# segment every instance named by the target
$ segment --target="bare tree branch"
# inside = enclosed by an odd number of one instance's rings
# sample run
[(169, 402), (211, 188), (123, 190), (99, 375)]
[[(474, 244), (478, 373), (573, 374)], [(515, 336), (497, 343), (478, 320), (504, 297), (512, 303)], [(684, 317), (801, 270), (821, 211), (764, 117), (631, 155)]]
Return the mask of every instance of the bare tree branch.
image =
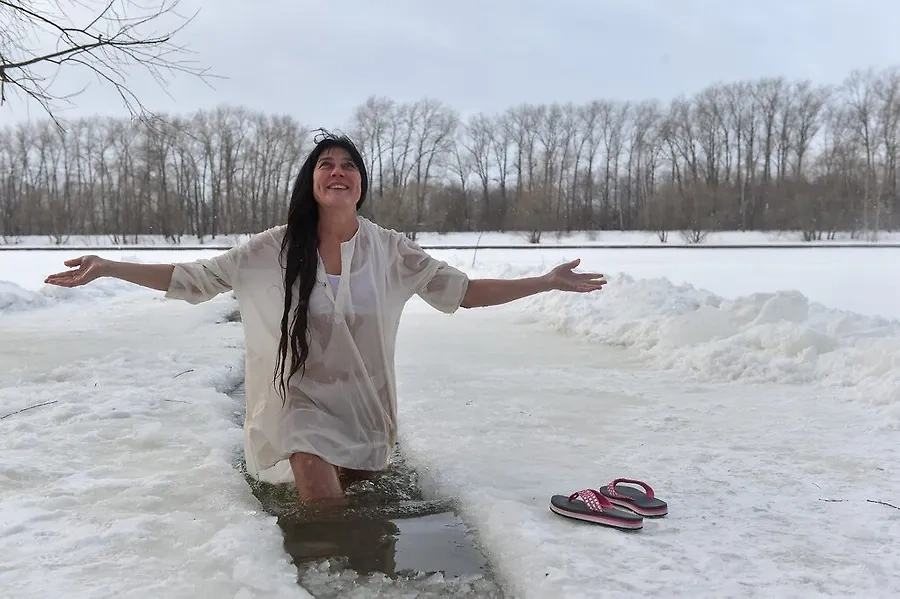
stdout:
[[(61, 125), (56, 115), (60, 103), (69, 104), (84, 88), (72, 93), (56, 92), (56, 78), (63, 70), (78, 69), (114, 89), (133, 119), (146, 119), (151, 113), (127, 83), (130, 68), (139, 67), (149, 74), (167, 94), (168, 75), (191, 74), (205, 81), (212, 77), (208, 70), (179, 57), (190, 53), (186, 47), (175, 43), (174, 39), (197, 15), (185, 17), (178, 13), (179, 0), (160, 0), (146, 5), (134, 0), (74, 0), (66, 2), (55, 0), (38, 4), (16, 0), (0, 0), (0, 106), (7, 100), (7, 86), (40, 105), (57, 126)], [(154, 32), (155, 27), (162, 27), (163, 33)]]

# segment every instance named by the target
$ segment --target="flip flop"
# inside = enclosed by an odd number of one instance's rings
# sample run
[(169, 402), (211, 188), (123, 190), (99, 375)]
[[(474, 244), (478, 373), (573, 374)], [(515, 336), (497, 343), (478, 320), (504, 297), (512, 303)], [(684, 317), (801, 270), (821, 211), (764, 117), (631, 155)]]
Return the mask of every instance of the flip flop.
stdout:
[[(623, 478), (612, 480), (606, 487), (600, 489), (600, 493), (614, 505), (624, 507), (639, 515), (652, 518), (665, 516), (668, 512), (667, 503), (655, 497), (653, 489), (647, 484), (638, 480)], [(621, 483), (628, 483), (638, 485), (644, 489), (642, 491), (633, 487), (625, 486)]]
[(566, 517), (626, 530), (637, 530), (643, 528), (643, 518), (631, 512), (618, 509), (605, 497), (594, 489), (587, 489), (574, 493), (570, 496), (552, 495), (550, 503), (550, 510), (559, 515)]

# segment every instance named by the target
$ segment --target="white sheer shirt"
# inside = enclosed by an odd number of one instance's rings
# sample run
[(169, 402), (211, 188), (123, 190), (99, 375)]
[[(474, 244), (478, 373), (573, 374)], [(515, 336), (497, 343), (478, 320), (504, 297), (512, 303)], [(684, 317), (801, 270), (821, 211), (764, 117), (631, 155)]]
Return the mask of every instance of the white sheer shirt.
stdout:
[[(315, 286), (309, 302), (309, 328), (310, 350), (305, 369), (292, 377), (284, 406), (274, 382), (280, 326), (284, 305), (284, 271), (280, 248), (286, 229), (284, 225), (264, 231), (215, 258), (176, 264), (166, 297), (200, 303), (232, 289), (238, 302), (244, 328), (246, 408), (244, 439), (247, 468), (252, 476), (266, 480), (289, 480), (290, 468), (286, 460), (295, 452), (311, 453), (336, 466), (364, 470), (381, 470), (388, 465), (397, 432), (397, 399), (394, 361), (397, 332), (403, 307), (416, 293), (435, 309), (450, 314), (459, 309), (469, 283), (468, 275), (433, 257), (402, 234), (358, 216), (359, 228), (353, 238), (341, 245), (341, 274), (329, 278), (319, 257)], [(295, 286), (292, 314), (298, 298)]]

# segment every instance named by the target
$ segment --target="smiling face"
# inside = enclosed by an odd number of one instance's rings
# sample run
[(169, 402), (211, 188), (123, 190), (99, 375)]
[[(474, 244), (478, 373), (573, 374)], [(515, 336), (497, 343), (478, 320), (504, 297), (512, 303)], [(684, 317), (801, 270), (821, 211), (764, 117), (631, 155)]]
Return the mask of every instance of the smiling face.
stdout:
[(333, 147), (323, 151), (316, 162), (313, 173), (313, 190), (316, 201), (320, 206), (332, 208), (347, 207), (355, 207), (361, 195), (361, 177), (359, 169), (348, 152), (342, 148)]

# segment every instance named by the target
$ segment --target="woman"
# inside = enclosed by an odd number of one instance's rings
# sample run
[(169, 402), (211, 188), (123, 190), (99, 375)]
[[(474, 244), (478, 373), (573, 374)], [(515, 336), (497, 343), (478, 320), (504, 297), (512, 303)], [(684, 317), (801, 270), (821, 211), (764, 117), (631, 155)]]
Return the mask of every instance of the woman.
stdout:
[(273, 469), (288, 463), (302, 501), (341, 501), (348, 485), (386, 468), (396, 437), (395, 343), (402, 309), (415, 294), (440, 311), (453, 314), (457, 309), (497, 305), (553, 289), (580, 292), (599, 290), (606, 282), (599, 274), (572, 272), (579, 260), (558, 266), (543, 276), (511, 280), (473, 279), (442, 261), (436, 260), (402, 234), (381, 227), (357, 214), (367, 195), (368, 179), (360, 152), (348, 138), (327, 135), (319, 141), (299, 171), (292, 193), (286, 225), (272, 228), (214, 258), (174, 264), (133, 264), (86, 256), (64, 262), (75, 269), (48, 276), (45, 283), (73, 288), (101, 277), (113, 277), (164, 292), (165, 296), (197, 304), (233, 289), (241, 311), (246, 350), (246, 413), (244, 439), (248, 471), (257, 478), (279, 478)]

